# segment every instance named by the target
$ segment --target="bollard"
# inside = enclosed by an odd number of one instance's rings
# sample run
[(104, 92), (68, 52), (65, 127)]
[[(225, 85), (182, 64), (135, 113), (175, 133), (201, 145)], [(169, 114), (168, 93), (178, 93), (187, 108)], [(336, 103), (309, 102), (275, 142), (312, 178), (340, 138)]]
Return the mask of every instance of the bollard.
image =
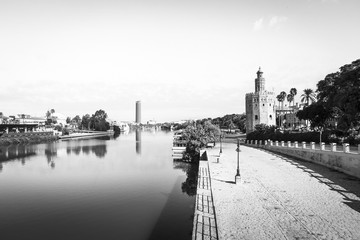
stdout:
[(310, 149), (315, 150), (315, 142), (310, 142)]
[(279, 146), (279, 142), (277, 141), (275, 141), (275, 146)]
[(258, 143), (258, 140), (255, 140), (255, 145), (259, 144)]
[(281, 141), (281, 147), (284, 147), (285, 145), (284, 141)]
[(345, 153), (349, 153), (349, 144), (348, 143), (344, 143), (343, 146), (343, 152)]
[(265, 146), (269, 144), (268, 143), (267, 140), (264, 140), (264, 144)]
[(336, 144), (337, 145), (336, 143), (330, 143), (331, 149), (332, 152), (336, 152), (337, 148)]
[(294, 148), (298, 148), (298, 142), (296, 140), (294, 143)]
[(323, 151), (325, 150), (325, 143), (324, 142), (320, 142), (320, 150)]
[(302, 142), (302, 149), (306, 149), (306, 142)]
[(269, 140), (270, 144), (270, 146), (273, 146), (273, 141), (271, 140)]
[(292, 141), (288, 141), (287, 144), (288, 147), (292, 147), (291, 142)]

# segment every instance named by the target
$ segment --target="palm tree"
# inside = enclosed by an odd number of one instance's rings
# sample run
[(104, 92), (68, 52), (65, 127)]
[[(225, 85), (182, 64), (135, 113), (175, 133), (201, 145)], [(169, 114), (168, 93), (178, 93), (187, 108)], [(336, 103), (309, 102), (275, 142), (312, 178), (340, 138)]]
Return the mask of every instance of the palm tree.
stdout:
[[(281, 101), (283, 104), (283, 102), (285, 99), (286, 94), (285, 92), (281, 92), (278, 96), (277, 94), (277, 97), (276, 97), (279, 102), (279, 106)], [(281, 128), (282, 123), (281, 125), (281, 112), (279, 115), (279, 125)], [(285, 93), (285, 97), (284, 95), (283, 93)]]
[(304, 89), (304, 92), (301, 96), (301, 102), (306, 102), (307, 107), (308, 106), (310, 102), (311, 100), (311, 102), (315, 102), (316, 100), (316, 96), (313, 90), (311, 89)]
[(290, 90), (290, 94), (293, 95), (293, 106), (294, 104), (295, 97), (297, 94), (297, 89), (295, 88), (291, 88)]
[(287, 100), (289, 103), (289, 107), (290, 105), (290, 104), (294, 99), (294, 95), (292, 95), (291, 93), (287, 95)]
[(283, 90), (280, 94), (282, 97), (282, 102), (281, 100), (282, 104), (282, 109), (283, 107), (283, 103), (287, 96), (287, 93), (284, 91)]

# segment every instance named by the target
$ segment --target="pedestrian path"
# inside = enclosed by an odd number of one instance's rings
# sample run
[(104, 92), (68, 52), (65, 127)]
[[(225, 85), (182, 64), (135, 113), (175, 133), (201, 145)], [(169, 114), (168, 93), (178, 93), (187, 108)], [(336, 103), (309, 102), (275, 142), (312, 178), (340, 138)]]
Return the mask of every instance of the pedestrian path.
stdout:
[(200, 161), (199, 165), (198, 180), (196, 202), (196, 206), (194, 218), (193, 233), (192, 240), (217, 240), (218, 238), (216, 221), (215, 217), (213, 199), (211, 189), (211, 184), (209, 172), (208, 161)]
[(223, 144), (223, 151), (217, 164), (219, 153), (219, 148), (207, 149), (211, 186), (216, 217), (219, 239), (360, 239), (360, 180), (312, 163), (299, 161), (262, 150), (243, 146), (241, 148), (239, 166), (240, 166), (241, 184), (235, 184), (235, 177), (237, 165), (237, 159), (236, 144)]

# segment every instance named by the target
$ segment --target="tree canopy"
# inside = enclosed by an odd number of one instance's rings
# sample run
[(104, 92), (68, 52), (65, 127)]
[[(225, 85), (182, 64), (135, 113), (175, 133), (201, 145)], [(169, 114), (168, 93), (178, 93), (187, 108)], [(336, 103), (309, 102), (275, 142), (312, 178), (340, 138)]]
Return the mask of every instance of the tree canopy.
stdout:
[(322, 80), (318, 82), (317, 86), (318, 100), (325, 107), (327, 111), (331, 113), (331, 117), (339, 120), (340, 125), (344, 128), (348, 128), (358, 126), (360, 125), (360, 58), (350, 64), (343, 65), (338, 72), (329, 74)]

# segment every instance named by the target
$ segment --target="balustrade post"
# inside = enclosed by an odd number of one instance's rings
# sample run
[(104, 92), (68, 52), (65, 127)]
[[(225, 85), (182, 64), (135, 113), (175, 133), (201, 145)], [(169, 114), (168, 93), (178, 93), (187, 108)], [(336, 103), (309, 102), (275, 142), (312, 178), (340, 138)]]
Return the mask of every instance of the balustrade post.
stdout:
[(344, 143), (343, 146), (343, 152), (345, 153), (349, 153), (349, 144), (348, 143)]
[(275, 146), (279, 146), (279, 142), (277, 141), (275, 141)]
[(288, 140), (287, 145), (289, 148), (292, 147), (291, 142), (290, 140), (289, 142)]
[(315, 150), (315, 142), (310, 142), (310, 148), (311, 150)]
[[(271, 140), (269, 140), (270, 144), (270, 146), (273, 146), (273, 141)], [(358, 145), (360, 146), (360, 144)], [(360, 148), (360, 147), (359, 147), (359, 148)]]
[(285, 145), (284, 141), (281, 141), (281, 147), (284, 147)]
[(325, 150), (325, 143), (324, 142), (320, 142), (320, 150), (323, 151)]
[(298, 148), (298, 142), (296, 140), (294, 143), (294, 148)]
[(332, 152), (336, 152), (337, 146), (337, 144), (335, 143), (330, 143), (331, 149)]
[(306, 142), (302, 142), (302, 149), (306, 149)]

